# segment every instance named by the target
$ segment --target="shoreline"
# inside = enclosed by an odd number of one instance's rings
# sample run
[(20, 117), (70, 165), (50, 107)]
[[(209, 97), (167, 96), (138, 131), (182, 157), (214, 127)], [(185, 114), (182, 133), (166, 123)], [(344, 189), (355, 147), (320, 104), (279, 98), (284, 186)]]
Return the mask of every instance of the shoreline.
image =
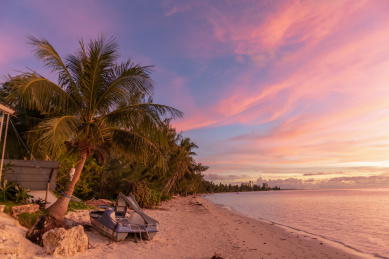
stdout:
[[(178, 197), (162, 204), (159, 208), (152, 210), (144, 210), (146, 214), (160, 221), (159, 231), (153, 240), (135, 243), (131, 237), (121, 242), (112, 242), (90, 227), (85, 227), (89, 242), (94, 247), (69, 258), (84, 258), (89, 257), (106, 259), (127, 258), (210, 258), (216, 254), (223, 258), (372, 258), (374, 257), (333, 246), (329, 241), (305, 237), (295, 231), (291, 231), (284, 228), (225, 209), (199, 196)], [(7, 215), (0, 213), (0, 235), (20, 245), (14, 258), (64, 258), (57, 256), (46, 255), (42, 248), (28, 241), (24, 236), (27, 230)], [(90, 224), (88, 210), (76, 212), (72, 212), (65, 216), (80, 224), (86, 225)], [(14, 225), (10, 224), (12, 220)]]
[(268, 224), (273, 227), (282, 229), (284, 231), (289, 232), (286, 234), (298, 236), (302, 238), (309, 242), (312, 240), (316, 240), (321, 243), (325, 242), (325, 246), (326, 245), (330, 247), (330, 249), (338, 250), (340, 251), (332, 251), (338, 254), (343, 252), (350, 255), (350, 258), (378, 258), (372, 255), (364, 253), (361, 251), (346, 244), (339, 241), (332, 240), (323, 236), (305, 231), (300, 229), (295, 228), (278, 223), (273, 221), (269, 221), (265, 219), (257, 218), (253, 218), (235, 210), (231, 207), (227, 205), (219, 204), (214, 203), (205, 198), (206, 195), (200, 197), (221, 209), (229, 211), (237, 215), (237, 217), (242, 217), (258, 221), (261, 224)]
[[(281, 228), (286, 230), (284, 231), (288, 231), (291, 233), (296, 233), (301, 235), (298, 235), (306, 238), (317, 239), (322, 241), (329, 242), (328, 245), (332, 247), (337, 249), (344, 250), (348, 253), (353, 254), (359, 258), (377, 258), (377, 256), (372, 255), (364, 252), (347, 244), (340, 241), (330, 239), (330, 238), (323, 236), (319, 234), (311, 233), (307, 231), (282, 224), (277, 222), (271, 221), (261, 218), (254, 218), (239, 212), (235, 210), (231, 207), (227, 205), (219, 204), (214, 203), (203, 197), (210, 194), (200, 196), (204, 199), (210, 202), (214, 205), (226, 210), (231, 211), (235, 213), (239, 216), (242, 216), (257, 220), (261, 222), (280, 227)], [(387, 258), (385, 257), (378, 256), (378, 258)]]

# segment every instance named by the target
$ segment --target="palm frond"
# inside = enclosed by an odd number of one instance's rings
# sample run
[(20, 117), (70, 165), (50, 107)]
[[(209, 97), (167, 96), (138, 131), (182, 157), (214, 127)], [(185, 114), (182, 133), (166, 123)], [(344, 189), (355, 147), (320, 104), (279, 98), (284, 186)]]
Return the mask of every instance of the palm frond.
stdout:
[(143, 121), (147, 120), (154, 125), (162, 130), (164, 123), (164, 117), (175, 118), (173, 119), (180, 118), (184, 115), (182, 112), (174, 108), (164, 105), (157, 104), (151, 103), (138, 103), (119, 108), (101, 117), (110, 125), (120, 125), (128, 128), (130, 127), (134, 127)]
[(59, 85), (63, 86), (70, 85), (76, 85), (72, 77), (65, 64), (59, 55), (50, 43), (44, 38), (39, 39), (31, 35), (27, 37), (29, 41), (27, 42), (37, 48), (34, 50), (35, 56), (43, 61), (46, 67), (51, 68), (52, 72), (57, 72), (58, 74)]
[(166, 165), (161, 152), (160, 148), (155, 143), (155, 142), (149, 139), (138, 132), (132, 130), (130, 131), (121, 129), (109, 128), (105, 130), (112, 132), (112, 146), (120, 150), (125, 154), (133, 157), (137, 161), (147, 164), (151, 161), (155, 161), (157, 158), (157, 166), (163, 170), (166, 170)]
[(84, 76), (83, 80), (85, 80), (87, 84), (85, 86), (89, 93), (89, 96), (87, 96), (86, 100), (89, 104), (89, 110), (93, 111), (97, 102), (100, 98), (101, 90), (104, 87), (106, 79), (106, 75), (110, 69), (115, 63), (118, 56), (117, 52), (118, 46), (114, 38), (106, 40), (104, 36), (100, 36), (98, 40), (90, 40), (88, 47), (88, 62), (85, 63), (84, 68)]
[(75, 111), (79, 107), (72, 97), (63, 89), (58, 85), (46, 78), (34, 72), (27, 72), (12, 78), (11, 82), (12, 88), (10, 93), (6, 99), (8, 103), (13, 103), (20, 102), (24, 103), (25, 107), (31, 109), (37, 109), (43, 112), (47, 113), (55, 111), (64, 112)]
[(99, 100), (96, 105), (96, 108), (100, 113), (109, 112), (116, 103), (126, 102), (127, 103), (137, 94), (142, 94), (150, 96), (154, 95), (154, 83), (150, 77), (150, 68), (153, 66), (145, 66), (135, 65), (130, 59), (125, 62), (117, 66), (113, 66), (108, 75), (106, 87), (101, 89), (102, 90), (99, 94)]
[(69, 141), (74, 140), (77, 136), (78, 129), (81, 123), (77, 117), (73, 116), (64, 116), (48, 119), (42, 122), (33, 130), (29, 132), (31, 140), (35, 140), (35, 146), (40, 149), (45, 148), (49, 150), (59, 150), (64, 147), (65, 143)]
[(34, 129), (29, 131), (28, 138), (34, 144), (35, 152), (44, 155), (48, 155), (65, 147), (69, 150), (86, 149), (89, 155), (95, 151), (102, 158), (112, 150), (120, 150), (131, 157), (137, 163), (148, 163), (153, 162), (164, 168), (167, 156), (166, 151), (170, 146), (172, 141), (178, 141), (166, 128), (166, 118), (174, 119), (183, 117), (183, 112), (165, 105), (155, 104), (151, 100), (156, 86), (150, 76), (152, 66), (142, 66), (133, 62), (129, 58), (126, 62), (118, 63), (118, 45), (115, 39), (102, 36), (95, 40), (91, 40), (87, 43), (79, 42), (80, 47), (76, 54), (67, 56), (64, 62), (49, 42), (45, 39), (40, 39), (30, 36), (29, 41), (35, 48), (34, 54), (45, 63), (43, 64), (58, 75), (58, 85), (33, 71), (14, 77), (10, 81), (12, 85), (8, 100), (12, 103), (22, 103), (24, 108), (37, 110), (42, 119)]

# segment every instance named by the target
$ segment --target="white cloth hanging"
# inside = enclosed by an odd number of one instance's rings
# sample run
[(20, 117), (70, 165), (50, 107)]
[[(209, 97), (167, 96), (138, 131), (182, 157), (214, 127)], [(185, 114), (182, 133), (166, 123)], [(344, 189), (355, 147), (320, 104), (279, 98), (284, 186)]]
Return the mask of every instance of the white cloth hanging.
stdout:
[(71, 168), (69, 173), (70, 181), (72, 181), (75, 171), (75, 168)]

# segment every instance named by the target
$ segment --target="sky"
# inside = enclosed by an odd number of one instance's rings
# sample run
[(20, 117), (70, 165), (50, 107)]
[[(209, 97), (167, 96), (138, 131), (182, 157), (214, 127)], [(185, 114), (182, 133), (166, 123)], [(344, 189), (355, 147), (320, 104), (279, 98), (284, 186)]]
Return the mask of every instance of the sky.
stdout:
[(40, 62), (34, 58), (31, 46), (26, 44), (28, 35), (46, 38), (63, 57), (76, 52), (79, 40), (95, 38), (102, 34), (115, 37), (120, 45), (121, 62), (129, 58), (142, 65), (154, 65), (152, 77), (158, 86), (153, 101), (174, 107), (184, 112), (184, 118), (173, 122), (175, 128), (198, 145), (196, 161), (211, 167), (204, 173), (205, 179), (218, 183), (237, 184), (251, 180), (289, 188), (347, 188), (389, 186), (389, 14), (389, 0), (315, 0), (197, 1), (168, 0), (156, 1), (94, 0), (42, 1), (38, 0), (22, 1), (0, 0), (0, 81), (4, 83), (6, 74), (15, 75), (30, 68), (43, 74), (48, 73)]

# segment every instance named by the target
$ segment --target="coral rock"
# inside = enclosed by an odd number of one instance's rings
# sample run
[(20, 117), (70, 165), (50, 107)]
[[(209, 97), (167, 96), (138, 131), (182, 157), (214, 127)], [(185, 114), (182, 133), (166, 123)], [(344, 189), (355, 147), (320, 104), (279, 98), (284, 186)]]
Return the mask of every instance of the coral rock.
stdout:
[(79, 225), (68, 230), (61, 228), (53, 229), (45, 233), (42, 238), (43, 240), (43, 245), (46, 253), (55, 255), (68, 256), (72, 256), (78, 252), (81, 252), (88, 248), (88, 238), (84, 231), (83, 227)]
[(30, 204), (26, 205), (16, 206), (12, 207), (12, 216), (16, 217), (19, 213), (20, 214), (27, 212), (30, 213), (34, 213), (39, 210), (39, 205), (37, 204)]
[(26, 234), (26, 238), (30, 240), (32, 242), (41, 246), (43, 246), (43, 243), (42, 238), (43, 234), (49, 231), (49, 230), (59, 228), (64, 226), (60, 222), (51, 217), (45, 216), (47, 215), (42, 215), (37, 218), (35, 224), (30, 228)]

